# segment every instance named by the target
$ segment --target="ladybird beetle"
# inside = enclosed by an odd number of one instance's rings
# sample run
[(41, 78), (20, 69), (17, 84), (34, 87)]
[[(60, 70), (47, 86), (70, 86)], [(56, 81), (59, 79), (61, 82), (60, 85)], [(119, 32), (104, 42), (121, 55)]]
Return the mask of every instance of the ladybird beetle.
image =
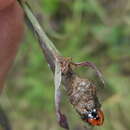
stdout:
[(103, 125), (104, 119), (104, 115), (102, 111), (100, 110), (94, 109), (90, 111), (88, 111), (84, 114), (82, 116), (82, 120), (83, 120), (93, 126), (98, 126)]

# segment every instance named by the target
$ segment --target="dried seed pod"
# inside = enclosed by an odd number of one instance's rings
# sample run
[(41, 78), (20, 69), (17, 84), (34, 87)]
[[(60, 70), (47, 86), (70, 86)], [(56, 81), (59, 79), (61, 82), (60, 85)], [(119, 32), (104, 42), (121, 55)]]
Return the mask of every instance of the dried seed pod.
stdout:
[(66, 58), (62, 57), (53, 44), (46, 35), (44, 31), (42, 30), (40, 26), (29, 7), (27, 3), (25, 4), (21, 2), (21, 4), (24, 10), (30, 24), (31, 24), (32, 28), (36, 35), (40, 43), (42, 49), (45, 55), (45, 57), (50, 66), (51, 69), (54, 74), (55, 88), (55, 101), (56, 113), (58, 121), (61, 127), (62, 127), (69, 130), (69, 127), (66, 116), (62, 113), (60, 105), (61, 103), (61, 90), (60, 92), (61, 85), (61, 81), (63, 82), (67, 93), (71, 103), (79, 114), (80, 114), (82, 119), (90, 124), (94, 126), (97, 125), (102, 125), (103, 123), (104, 117), (102, 112), (100, 109), (101, 106), (96, 95), (96, 86), (89, 81), (89, 80), (78, 77), (73, 71), (73, 67), (81, 66), (85, 66), (93, 68), (97, 73), (101, 80), (102, 78), (97, 68), (91, 63), (89, 62), (80, 63), (76, 64), (71, 62), (71, 58)]
[(63, 71), (63, 81), (66, 91), (67, 95), (68, 95), (70, 102), (74, 107), (81, 117), (82, 120), (94, 126), (98, 125), (102, 125), (104, 121), (104, 117), (103, 112), (99, 109), (101, 108), (101, 104), (99, 102), (96, 92), (97, 91), (96, 87), (92, 82), (87, 79), (79, 77), (72, 69), (71, 64), (72, 63), (68, 64), (68, 62), (66, 63), (70, 66), (66, 67), (69, 69), (65, 71), (65, 74)]

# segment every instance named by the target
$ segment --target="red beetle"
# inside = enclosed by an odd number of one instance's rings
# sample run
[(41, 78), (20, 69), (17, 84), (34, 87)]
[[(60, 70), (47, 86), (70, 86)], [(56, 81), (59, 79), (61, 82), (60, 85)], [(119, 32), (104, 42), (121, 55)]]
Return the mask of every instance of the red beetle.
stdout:
[(88, 111), (87, 113), (82, 115), (82, 119), (86, 122), (93, 126), (98, 126), (103, 125), (104, 119), (104, 115), (102, 111), (98, 109), (93, 109), (92, 111)]

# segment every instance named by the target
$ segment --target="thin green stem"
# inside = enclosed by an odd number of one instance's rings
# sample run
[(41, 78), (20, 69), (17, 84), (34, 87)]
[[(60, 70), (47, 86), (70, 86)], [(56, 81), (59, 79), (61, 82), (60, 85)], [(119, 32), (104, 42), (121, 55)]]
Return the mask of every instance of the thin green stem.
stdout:
[(39, 43), (42, 49), (44, 54), (45, 54), (45, 57), (49, 64), (51, 69), (52, 69), (53, 73), (55, 68), (55, 63), (57, 56), (60, 56), (60, 54), (56, 47), (55, 47), (53, 43), (48, 37), (41, 26), (40, 25), (33, 13), (31, 9), (27, 3), (25, 2), (20, 1), (20, 5), (21, 4), (23, 9), (25, 13), (25, 15), (29, 23), (32, 27), (33, 30), (37, 37), (39, 41)]

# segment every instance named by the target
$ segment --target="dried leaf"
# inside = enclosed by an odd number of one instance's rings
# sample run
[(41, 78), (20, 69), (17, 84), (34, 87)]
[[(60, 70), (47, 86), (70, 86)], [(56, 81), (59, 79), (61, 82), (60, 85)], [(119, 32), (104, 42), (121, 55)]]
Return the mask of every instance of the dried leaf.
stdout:
[(58, 59), (55, 63), (55, 71), (54, 78), (55, 88), (56, 90), (60, 88), (62, 76), (61, 78), (62, 75), (61, 74), (61, 67), (59, 62)]

